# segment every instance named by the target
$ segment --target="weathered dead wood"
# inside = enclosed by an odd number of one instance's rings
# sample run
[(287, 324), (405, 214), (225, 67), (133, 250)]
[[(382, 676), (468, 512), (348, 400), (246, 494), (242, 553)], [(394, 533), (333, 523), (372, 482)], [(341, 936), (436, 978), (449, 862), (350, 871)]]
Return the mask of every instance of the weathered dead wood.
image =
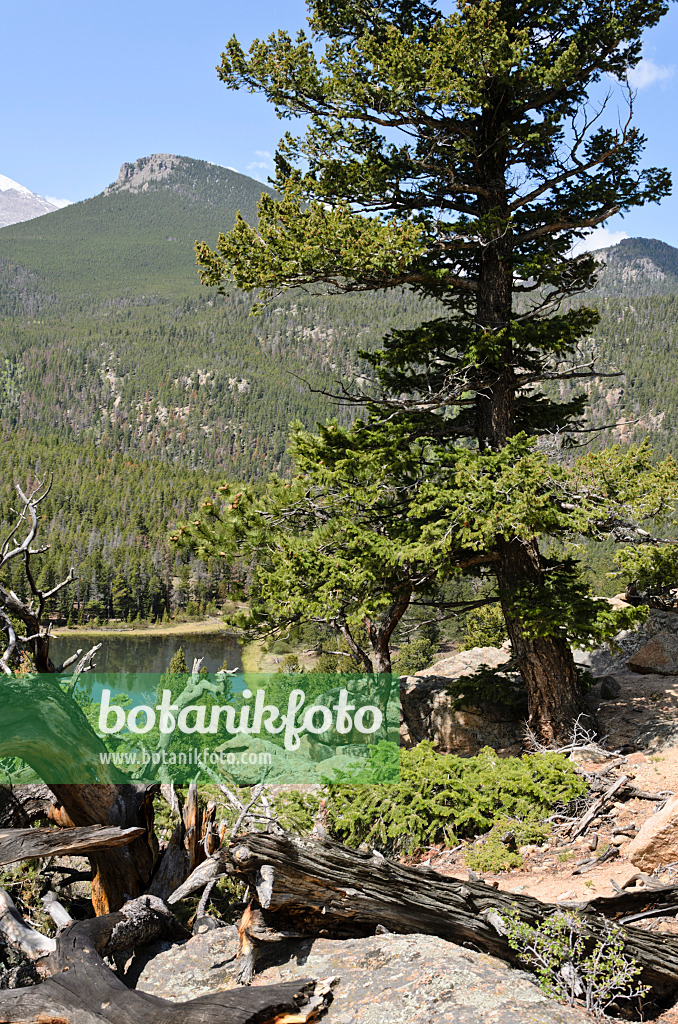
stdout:
[(12, 899), (4, 889), (0, 889), (0, 934), (7, 944), (20, 950), (31, 960), (37, 960), (54, 951), (56, 947), (55, 940), (46, 937), (27, 924), (17, 909)]
[(72, 855), (84, 855), (106, 848), (112, 848), (127, 845), (144, 833), (145, 829), (135, 828), (121, 829), (116, 827), (95, 825), (83, 828), (62, 829), (54, 828), (0, 829), (0, 866), (27, 859), (51, 856)]
[[(75, 690), (80, 675), (93, 669), (93, 660), (94, 656), (102, 646), (102, 643), (98, 643), (91, 648), (81, 657), (67, 682), (67, 695), (72, 696)], [(58, 671), (65, 666), (66, 662), (56, 670)], [(81, 648), (77, 653), (79, 656), (82, 652)]]
[(13, 787), (5, 786), (0, 786), (0, 827), (8, 828), (13, 827), (27, 827), (35, 820), (39, 818), (51, 818), (55, 810), (55, 796), (46, 785), (37, 783)]
[[(10, 661), (16, 662), (22, 653), (31, 652), (34, 670), (39, 673), (55, 672), (55, 668), (49, 656), (51, 626), (43, 627), (42, 620), (47, 601), (75, 580), (75, 569), (71, 567), (67, 576), (48, 591), (42, 591), (37, 585), (31, 562), (31, 557), (43, 553), (48, 547), (36, 548), (32, 547), (38, 531), (38, 506), (51, 490), (52, 482), (51, 477), (48, 486), (40, 493), (42, 485), (37, 485), (27, 495), (17, 483), (15, 489), (23, 505), (9, 534), (0, 544), (0, 568), (16, 557), (23, 562), (25, 575), (30, 591), (29, 601), (21, 600), (16, 593), (0, 583), (0, 629), (7, 633), (7, 647), (0, 657), (0, 671), (9, 677), (12, 673)], [(26, 636), (17, 636), (11, 618), (22, 622), (26, 631)], [(16, 538), (21, 532), (24, 536), (20, 542)]]
[[(513, 963), (518, 959), (497, 927), (500, 916), (517, 910), (524, 921), (532, 926), (565, 909), (579, 909), (586, 932), (593, 940), (602, 936), (607, 917), (616, 917), (620, 907), (629, 907), (630, 893), (592, 904), (550, 904), (527, 896), (499, 891), (482, 883), (464, 882), (440, 875), (431, 869), (409, 868), (366, 852), (350, 850), (332, 842), (253, 832), (217, 855), (256, 890), (268, 927), (282, 931), (291, 928), (310, 934), (344, 937), (373, 934), (379, 924), (394, 932), (432, 934), (462, 945), (466, 943)], [(632, 927), (623, 929), (625, 950), (642, 968), (642, 980), (663, 998), (678, 992), (678, 937), (652, 934)], [(657, 891), (638, 894), (648, 904), (657, 897)]]
[[(150, 893), (166, 900), (206, 858), (203, 830), (203, 815), (199, 805), (197, 786), (191, 783), (184, 804), (179, 806), (179, 815), (168, 844), (149, 889)], [(207, 811), (208, 824), (213, 811)]]
[(578, 865), (572, 872), (573, 876), (584, 874), (606, 862), (619, 857), (620, 853), (618, 847), (610, 846), (599, 856), (589, 859)]
[(210, 857), (196, 868), (183, 883), (173, 890), (167, 898), (167, 902), (171, 905), (176, 903), (202, 888), (210, 882), (227, 874), (228, 870), (218, 853)]
[(102, 959), (176, 927), (176, 922), (160, 901), (143, 898), (124, 907), (122, 912), (72, 924), (56, 939), (56, 949), (47, 963), (52, 976), (35, 987), (0, 992), (0, 1024), (56, 1024), (191, 1024), (300, 1024), (318, 1019), (332, 999), (331, 983), (305, 979), (279, 985), (227, 991), (179, 1003), (172, 1002), (129, 989), (104, 963)]
[(51, 788), (66, 812), (67, 823), (78, 826), (101, 824), (116, 826), (123, 830), (134, 828), (144, 830), (125, 847), (104, 849), (90, 854), (94, 875), (92, 885), (92, 902), (97, 915), (107, 914), (118, 909), (126, 902), (146, 892), (158, 855), (158, 847), (154, 829), (153, 797), (158, 785), (142, 783), (128, 783), (120, 785), (52, 785)]
[(616, 794), (625, 787), (629, 780), (626, 775), (621, 775), (597, 798), (586, 812), (581, 818), (574, 829), (571, 833), (572, 839), (576, 838), (584, 833), (589, 826), (605, 807), (613, 801)]
[(51, 917), (59, 932), (73, 923), (73, 919), (65, 908), (59, 902), (55, 893), (50, 890), (40, 898), (46, 913)]
[[(252, 981), (259, 952), (264, 946), (291, 938), (303, 938), (303, 933), (288, 930), (280, 931), (269, 926), (266, 915), (251, 901), (245, 909), (238, 924), (238, 947), (237, 956), (240, 962), (240, 966), (236, 977), (237, 984), (247, 986)], [(262, 868), (263, 875), (269, 870), (267, 865)]]

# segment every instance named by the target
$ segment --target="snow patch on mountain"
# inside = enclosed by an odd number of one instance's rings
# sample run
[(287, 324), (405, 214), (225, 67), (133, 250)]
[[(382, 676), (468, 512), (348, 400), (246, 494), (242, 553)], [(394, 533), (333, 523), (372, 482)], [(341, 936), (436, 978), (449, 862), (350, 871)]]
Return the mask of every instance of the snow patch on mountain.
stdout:
[(4, 175), (0, 174), (0, 191), (6, 191), (11, 190), (31, 196), (34, 195), (29, 189)]
[(0, 228), (39, 217), (71, 204), (69, 200), (41, 196), (5, 175), (0, 174)]

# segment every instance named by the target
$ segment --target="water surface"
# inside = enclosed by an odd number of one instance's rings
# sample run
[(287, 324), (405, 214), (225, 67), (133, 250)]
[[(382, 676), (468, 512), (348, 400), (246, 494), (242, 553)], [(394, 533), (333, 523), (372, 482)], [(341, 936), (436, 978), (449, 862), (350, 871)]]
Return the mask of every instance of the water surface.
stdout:
[(229, 633), (151, 634), (112, 634), (104, 636), (88, 636), (83, 634), (55, 639), (50, 643), (50, 655), (56, 665), (82, 647), (83, 653), (100, 641), (102, 646), (95, 656), (96, 673), (162, 673), (166, 671), (174, 654), (182, 647), (190, 671), (195, 657), (203, 657), (203, 666), (211, 673), (218, 671), (226, 661), (226, 668), (242, 670), (241, 652), (236, 637)]

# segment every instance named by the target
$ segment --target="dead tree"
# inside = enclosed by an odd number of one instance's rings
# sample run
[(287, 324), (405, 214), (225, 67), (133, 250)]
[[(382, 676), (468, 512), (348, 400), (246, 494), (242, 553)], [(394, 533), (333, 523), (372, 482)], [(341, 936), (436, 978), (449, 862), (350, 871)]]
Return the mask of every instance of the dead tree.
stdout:
[[(0, 582), (0, 632), (5, 632), (6, 644), (0, 659), (0, 756), (12, 756), (24, 759), (49, 786), (57, 801), (47, 815), (56, 823), (68, 827), (102, 825), (135, 830), (136, 837), (126, 848), (107, 848), (91, 855), (94, 872), (92, 899), (97, 914), (103, 914), (119, 908), (126, 900), (146, 892), (157, 859), (158, 849), (153, 826), (152, 798), (157, 787), (149, 784), (133, 784), (113, 766), (102, 763), (100, 756), (106, 748), (91, 728), (77, 703), (59, 687), (57, 676), (73, 664), (76, 676), (89, 669), (97, 645), (83, 656), (81, 650), (57, 666), (50, 657), (51, 628), (43, 623), (47, 601), (76, 578), (72, 567), (67, 577), (49, 591), (43, 591), (36, 585), (32, 559), (47, 549), (36, 545), (39, 503), (49, 494), (49, 487), (25, 491), (17, 484), (16, 489), (20, 502), (15, 522), (0, 544), (0, 571), (14, 560), (21, 559), (31, 597), (26, 602), (6, 585)], [(26, 657), (36, 675), (14, 675), (12, 670), (24, 666)], [(77, 775), (85, 785), (75, 785), (68, 766), (77, 760)], [(2, 803), (17, 812), (18, 802), (9, 800), (4, 793)], [(22, 623), (26, 634), (17, 633), (16, 622)]]
[[(36, 584), (31, 559), (47, 550), (47, 546), (33, 547), (38, 531), (38, 505), (48, 495), (52, 482), (43, 491), (38, 486), (26, 494), (19, 485), (15, 485), (21, 506), (17, 513), (16, 520), (0, 547), (0, 571), (11, 561), (18, 558), (22, 561), (31, 596), (30, 601), (24, 601), (12, 590), (0, 582), (0, 628), (6, 633), (7, 639), (6, 649), (0, 659), (0, 669), (7, 675), (11, 675), (11, 665), (19, 663), (22, 654), (27, 653), (31, 658), (35, 673), (46, 673), (63, 670), (65, 664), (57, 668), (51, 660), (49, 650), (51, 635), (50, 626), (43, 626), (43, 618), (46, 602), (75, 579), (75, 569), (71, 568), (66, 578), (48, 591), (42, 591)], [(21, 621), (26, 631), (26, 635), (17, 635), (12, 619)]]
[[(175, 1003), (130, 989), (104, 964), (102, 956), (111, 956), (160, 936), (188, 937), (160, 899), (148, 896), (126, 904), (120, 912), (68, 925), (55, 940), (46, 940), (24, 924), (14, 908), (12, 943), (28, 941), (34, 958), (41, 939), (43, 943), (37, 966), (48, 979), (33, 987), (0, 991), (0, 1024), (34, 1024), (39, 1021), (67, 1024), (137, 1024), (212, 1024), (217, 1021), (226, 1021), (230, 1024), (301, 1024), (317, 1020), (332, 1000), (332, 979), (322, 982), (306, 979), (270, 986), (232, 990), (204, 996), (181, 1003)], [(0, 901), (0, 929), (3, 920)]]
[[(16, 756), (26, 761), (49, 786), (59, 806), (51, 816), (60, 824), (67, 827), (101, 825), (139, 829), (138, 838), (124, 848), (105, 849), (91, 856), (94, 872), (92, 899), (96, 912), (100, 914), (116, 910), (127, 900), (146, 892), (159, 851), (153, 827), (153, 796), (158, 787), (148, 783), (129, 783), (117, 767), (103, 763), (99, 755), (107, 749), (91, 728), (77, 703), (62, 691), (54, 674), (35, 677), (0, 677), (0, 696), (3, 714), (0, 723), (0, 756)], [(79, 776), (88, 782), (78, 785), (67, 780), (75, 757)]]
[[(516, 953), (509, 947), (502, 917), (516, 910), (524, 921), (532, 926), (565, 909), (580, 911), (586, 934), (592, 942), (602, 937), (608, 920), (639, 911), (650, 905), (674, 908), (678, 899), (678, 888), (627, 894), (585, 904), (549, 904), (528, 896), (496, 890), (480, 882), (463, 882), (428, 869), (406, 867), (372, 853), (351, 850), (332, 842), (252, 832), (215, 856), (223, 872), (238, 875), (256, 892), (266, 931), (295, 932), (339, 938), (371, 935), (379, 925), (393, 932), (433, 934), (460, 945), (470, 945), (512, 963), (520, 963)], [(678, 989), (678, 938), (621, 925), (626, 954), (642, 967), (642, 979), (658, 998), (674, 997)]]

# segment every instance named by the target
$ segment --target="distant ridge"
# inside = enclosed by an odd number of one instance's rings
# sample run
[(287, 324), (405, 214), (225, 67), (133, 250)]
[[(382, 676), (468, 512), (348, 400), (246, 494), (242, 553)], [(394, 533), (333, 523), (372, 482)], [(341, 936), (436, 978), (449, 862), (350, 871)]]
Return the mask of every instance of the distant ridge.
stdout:
[(105, 298), (129, 294), (196, 294), (200, 288), (195, 262), (194, 242), (204, 239), (215, 245), (219, 231), (230, 229), (239, 210), (249, 222), (256, 222), (258, 201), (263, 191), (276, 194), (256, 180), (215, 164), (171, 154), (156, 154), (123, 164), (117, 178), (102, 194), (25, 223), (16, 223), (0, 229), (0, 260), (23, 267), (51, 295)]
[(610, 295), (667, 294), (678, 293), (678, 249), (659, 240), (639, 237), (624, 239), (614, 246), (599, 250), (594, 253), (597, 260), (605, 265), (605, 269), (600, 272), (597, 292)]
[(4, 175), (0, 174), (0, 228), (17, 223), (24, 222), (55, 211), (59, 208), (41, 196), (34, 193), (29, 189)]

